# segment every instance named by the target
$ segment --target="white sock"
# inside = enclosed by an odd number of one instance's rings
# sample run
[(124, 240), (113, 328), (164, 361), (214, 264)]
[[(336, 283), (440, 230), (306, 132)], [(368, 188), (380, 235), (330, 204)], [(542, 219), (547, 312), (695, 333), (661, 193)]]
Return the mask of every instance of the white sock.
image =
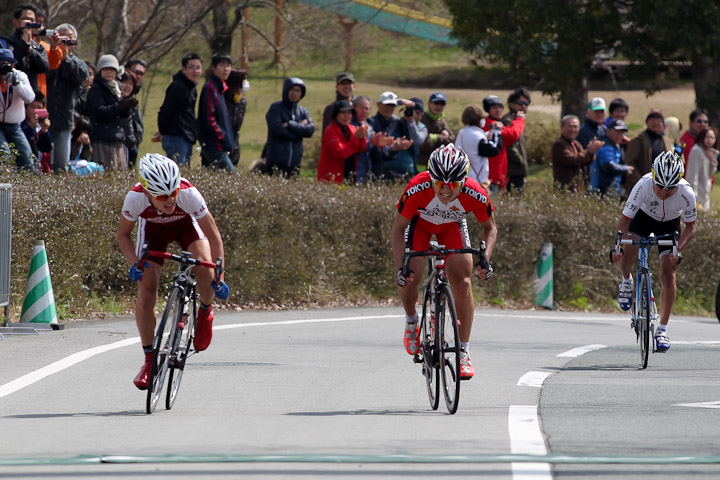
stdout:
[(417, 323), (418, 319), (418, 315), (416, 311), (412, 316), (408, 316), (406, 313), (406, 323), (410, 324), (414, 324)]
[(667, 332), (667, 325), (659, 324), (658, 326), (658, 330), (661, 331)]
[(623, 276), (622, 280), (624, 283), (628, 283), (632, 284), (633, 282), (633, 278), (631, 274), (629, 278), (624, 278)]
[(463, 350), (467, 353), (469, 354), (469, 342), (460, 342), (461, 344), (461, 350)]

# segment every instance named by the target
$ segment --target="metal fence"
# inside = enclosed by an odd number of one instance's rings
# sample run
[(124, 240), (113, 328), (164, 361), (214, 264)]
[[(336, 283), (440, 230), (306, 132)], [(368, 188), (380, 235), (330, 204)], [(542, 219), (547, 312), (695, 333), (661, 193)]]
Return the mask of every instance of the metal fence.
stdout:
[(12, 209), (12, 184), (0, 184), (0, 307), (4, 307), (5, 313), (5, 321), (8, 321), (8, 314), (10, 299), (10, 282), (11, 260)]

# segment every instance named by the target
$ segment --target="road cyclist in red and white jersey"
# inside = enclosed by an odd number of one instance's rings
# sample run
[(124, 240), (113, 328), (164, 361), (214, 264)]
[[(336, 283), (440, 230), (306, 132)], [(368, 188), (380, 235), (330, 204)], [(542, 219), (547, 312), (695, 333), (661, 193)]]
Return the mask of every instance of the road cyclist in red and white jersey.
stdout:
[[(141, 158), (139, 165), (139, 182), (126, 194), (116, 238), (120, 249), (131, 265), (129, 275), (132, 280), (138, 282), (138, 292), (135, 315), (145, 359), (143, 366), (134, 380), (134, 384), (141, 390), (147, 389), (153, 361), (152, 346), (156, 319), (155, 308), (163, 259), (149, 258), (139, 265), (138, 257), (143, 244), (148, 243), (148, 250), (166, 251), (169, 244), (176, 241), (184, 251), (189, 251), (194, 258), (212, 263), (213, 258), (224, 257), (223, 244), (220, 233), (202, 195), (190, 182), (181, 177), (177, 164), (163, 155), (150, 153)], [(215, 281), (212, 268), (194, 267), (200, 302), (197, 329), (194, 339), (195, 351), (205, 350), (211, 342), (213, 315), (211, 303), (215, 295), (224, 300), (229, 296), (229, 289), (222, 277)], [(133, 243), (131, 235), (136, 223), (138, 224), (137, 241)]]
[[(399, 295), (406, 314), (404, 345), (409, 355), (415, 355), (419, 350), (419, 324), (416, 306), (419, 295), (418, 290), (422, 275), (423, 261), (421, 257), (412, 258), (410, 265), (411, 273), (407, 278), (402, 274), (403, 258), (406, 246), (413, 251), (427, 250), (433, 234), (439, 243), (449, 249), (471, 248), (466, 218), (469, 213), (473, 213), (482, 226), (487, 259), (491, 258), (497, 235), (497, 230), (492, 205), (485, 190), (475, 180), (468, 176), (469, 160), (465, 152), (451, 143), (432, 152), (429, 159), (428, 170), (417, 175), (409, 182), (397, 205), (398, 212), (391, 230), (391, 240), (396, 268)], [(446, 257), (445, 269), (453, 295), (460, 324), (459, 333), (461, 344), (461, 379), (473, 378), (474, 372), (469, 354), (469, 344), (474, 313), (474, 303), (471, 279), (473, 260), (471, 254), (451, 254)], [(488, 278), (490, 270), (484, 269), (478, 264), (475, 269), (479, 278)]]
[[(673, 255), (672, 246), (658, 246), (661, 274), (660, 323), (655, 335), (658, 352), (666, 352), (670, 347), (670, 342), (667, 332), (667, 327), (676, 296), (676, 270), (682, 259), (682, 250), (690, 243), (696, 232), (697, 211), (695, 194), (687, 181), (682, 178), (684, 173), (683, 163), (678, 154), (671, 150), (658, 155), (653, 162), (652, 171), (641, 178), (633, 188), (628, 198), (617, 226), (617, 231), (647, 237), (652, 233), (657, 236), (676, 233), (680, 234), (678, 242), (678, 256)], [(631, 270), (638, 251), (638, 245), (625, 245), (620, 255), (611, 250), (611, 260), (618, 263), (622, 274), (622, 280), (619, 285), (618, 300), (623, 310), (630, 310), (632, 302), (633, 281)], [(687, 227), (681, 232), (681, 218)]]

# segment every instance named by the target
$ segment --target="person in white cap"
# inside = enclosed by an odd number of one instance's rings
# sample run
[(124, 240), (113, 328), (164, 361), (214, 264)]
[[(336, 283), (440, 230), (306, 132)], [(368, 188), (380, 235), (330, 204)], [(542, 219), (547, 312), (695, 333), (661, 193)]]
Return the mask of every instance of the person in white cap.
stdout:
[(389, 145), (382, 147), (376, 146), (371, 148), (369, 152), (373, 171), (371, 172), (375, 178), (379, 178), (383, 177), (383, 165), (394, 160), (398, 153), (409, 149), (412, 145), (413, 141), (409, 138), (410, 134), (406, 122), (402, 122), (394, 113), (396, 106), (403, 105), (410, 108), (414, 107), (414, 102), (399, 98), (394, 92), (386, 91), (379, 96), (377, 104), (378, 111), (376, 115), (368, 119), (368, 123), (375, 133), (381, 133), (394, 138), (393, 142)]
[(586, 149), (590, 141), (594, 139), (600, 140), (604, 140), (606, 128), (604, 124), (606, 104), (603, 98), (594, 96), (588, 104), (585, 120), (581, 127), (576, 140), (579, 141), (583, 148)]

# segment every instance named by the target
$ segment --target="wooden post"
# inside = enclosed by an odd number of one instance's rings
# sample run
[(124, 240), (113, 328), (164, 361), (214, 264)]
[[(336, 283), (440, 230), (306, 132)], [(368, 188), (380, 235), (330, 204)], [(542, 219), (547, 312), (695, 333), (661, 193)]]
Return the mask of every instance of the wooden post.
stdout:
[(248, 27), (249, 19), (249, 8), (247, 7), (243, 9), (243, 22), (241, 28), (241, 48), (242, 68), (247, 71), (249, 66), (249, 25)]
[(281, 13), (284, 7), (284, 0), (276, 0), (275, 28), (275, 45), (276, 49), (275, 53), (274, 62), (276, 64), (280, 64), (282, 60), (282, 55), (280, 52), (282, 45), (282, 18)]
[(345, 71), (350, 71), (352, 64), (352, 28), (358, 23), (357, 20), (348, 21), (343, 16), (338, 16), (338, 20), (345, 30), (344, 34), (345, 38)]

